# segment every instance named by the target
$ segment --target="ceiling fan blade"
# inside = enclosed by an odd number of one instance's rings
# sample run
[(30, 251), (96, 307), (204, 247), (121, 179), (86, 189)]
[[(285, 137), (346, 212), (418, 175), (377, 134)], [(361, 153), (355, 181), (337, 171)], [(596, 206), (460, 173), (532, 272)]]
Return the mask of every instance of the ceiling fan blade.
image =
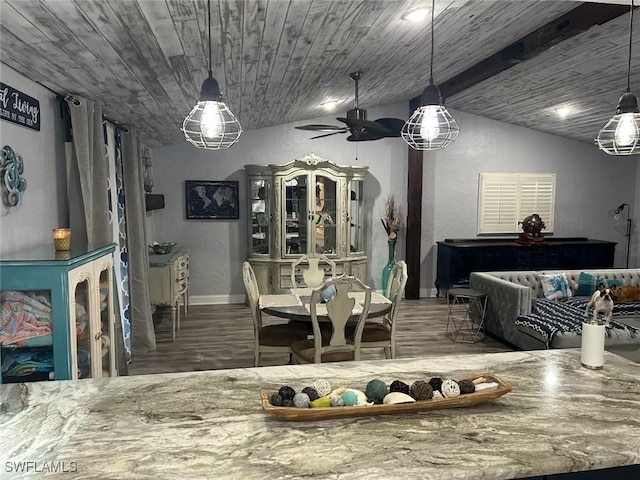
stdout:
[(369, 132), (360, 133), (362, 132), (355, 132), (347, 137), (347, 141), (353, 142), (368, 141), (378, 140), (386, 137), (383, 135), (374, 134)]
[(340, 131), (334, 131), (336, 132), (329, 133), (322, 135), (312, 137), (309, 139), (314, 139), (321, 138), (337, 134), (343, 133), (347, 133), (348, 131), (348, 129), (344, 129)]
[(401, 137), (401, 131), (406, 121), (401, 119), (395, 118), (381, 118), (374, 121), (382, 125), (392, 132), (390, 135), (385, 135), (388, 137)]
[(386, 136), (391, 135), (393, 132), (385, 126), (374, 121), (358, 119), (352, 119), (341, 117), (337, 120), (344, 122), (351, 128), (359, 128), (367, 130), (369, 132)]
[(344, 131), (346, 127), (340, 126), (329, 125), (317, 124), (310, 124), (308, 125), (296, 126), (295, 129), (315, 131), (333, 132), (336, 131)]

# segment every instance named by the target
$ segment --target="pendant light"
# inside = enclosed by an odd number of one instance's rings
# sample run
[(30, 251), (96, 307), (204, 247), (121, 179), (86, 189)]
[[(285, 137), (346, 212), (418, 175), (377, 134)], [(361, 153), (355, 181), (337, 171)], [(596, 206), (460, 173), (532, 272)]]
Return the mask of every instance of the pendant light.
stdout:
[(631, 56), (634, 2), (635, 1), (631, 0), (630, 11), (627, 84), (625, 93), (620, 97), (615, 114), (603, 128), (599, 131), (596, 141), (600, 149), (611, 155), (628, 155), (640, 153), (640, 112), (637, 97), (630, 92)]
[(224, 102), (217, 80), (212, 76), (211, 61), (211, 2), (208, 0), (208, 34), (209, 62), (208, 77), (203, 83), (201, 88), (200, 99), (185, 119), (182, 127), (186, 140), (197, 147), (211, 150), (228, 149), (237, 142), (242, 132), (240, 123)]
[(428, 86), (424, 89), (421, 99), (421, 105), (404, 124), (401, 133), (403, 140), (415, 150), (435, 150), (445, 148), (457, 138), (459, 133), (459, 128), (456, 122), (446, 109), (438, 86), (433, 83), (434, 31), (434, 14), (435, 0), (432, 0), (431, 17), (431, 52), (430, 81)]

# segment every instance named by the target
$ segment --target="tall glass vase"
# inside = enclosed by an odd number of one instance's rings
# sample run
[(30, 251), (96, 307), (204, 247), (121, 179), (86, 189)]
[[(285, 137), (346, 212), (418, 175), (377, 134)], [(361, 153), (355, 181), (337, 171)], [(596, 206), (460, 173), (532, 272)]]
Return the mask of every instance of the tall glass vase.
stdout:
[(386, 297), (388, 293), (387, 290), (387, 285), (389, 276), (395, 265), (395, 254), (396, 240), (388, 240), (388, 262), (384, 266), (382, 270), (382, 289)]

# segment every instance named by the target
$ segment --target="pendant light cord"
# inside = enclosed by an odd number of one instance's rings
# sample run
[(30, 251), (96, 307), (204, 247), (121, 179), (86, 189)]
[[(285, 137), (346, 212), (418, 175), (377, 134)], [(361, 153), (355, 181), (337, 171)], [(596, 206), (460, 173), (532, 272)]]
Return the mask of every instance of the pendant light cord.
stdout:
[(212, 59), (211, 50), (211, 0), (208, 0), (208, 37), (209, 59), (209, 77), (212, 77), (212, 62), (211, 57)]
[(433, 84), (433, 68), (434, 46), (434, 18), (435, 0), (432, 0), (431, 23), (431, 49), (430, 72), (430, 84)]
[(631, 69), (632, 47), (632, 40), (633, 18), (634, 4), (634, 0), (631, 0), (630, 12), (629, 33), (628, 63), (627, 82), (626, 92), (629, 93), (630, 91), (630, 81)]

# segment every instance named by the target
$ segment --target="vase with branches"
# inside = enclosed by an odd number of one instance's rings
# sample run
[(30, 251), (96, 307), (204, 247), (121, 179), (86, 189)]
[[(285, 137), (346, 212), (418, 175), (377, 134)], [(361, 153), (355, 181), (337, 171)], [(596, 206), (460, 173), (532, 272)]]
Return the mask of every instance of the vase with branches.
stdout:
[(389, 276), (395, 265), (395, 251), (396, 243), (402, 224), (402, 215), (400, 207), (397, 205), (394, 194), (389, 194), (385, 200), (385, 214), (381, 221), (387, 234), (388, 248), (388, 261), (384, 266), (382, 272), (382, 289), (387, 296), (387, 285)]

